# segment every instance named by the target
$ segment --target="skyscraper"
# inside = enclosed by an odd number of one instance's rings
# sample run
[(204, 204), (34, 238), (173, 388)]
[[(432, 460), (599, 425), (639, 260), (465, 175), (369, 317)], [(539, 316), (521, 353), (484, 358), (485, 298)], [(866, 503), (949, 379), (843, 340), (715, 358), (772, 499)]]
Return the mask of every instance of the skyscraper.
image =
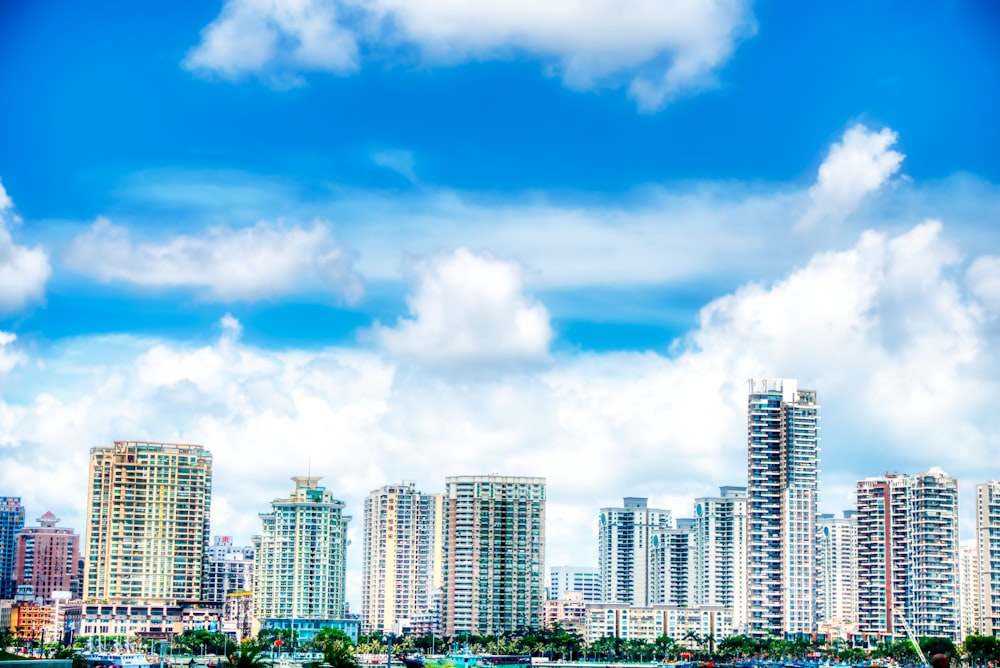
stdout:
[(959, 551), (959, 572), (960, 594), (961, 619), (960, 638), (966, 638), (971, 635), (980, 635), (983, 624), (980, 575), (977, 540), (961, 540)]
[(90, 453), (85, 569), (83, 597), (91, 601), (142, 603), (171, 603), (200, 600), (202, 592), (205, 557), (209, 536), (212, 472), (212, 455), (200, 445), (115, 441), (111, 447), (93, 447)]
[(676, 520), (676, 527), (658, 530), (653, 533), (650, 554), (650, 605), (693, 606), (694, 594), (695, 546), (694, 519), (685, 519)]
[(859, 629), (862, 633), (899, 634), (901, 630), (898, 617), (905, 616), (917, 636), (959, 638), (960, 618), (958, 571), (958, 483), (937, 467), (927, 472), (912, 476), (887, 475), (858, 481), (858, 561)]
[(599, 571), (596, 567), (572, 566), (552, 566), (550, 570), (550, 579), (549, 600), (559, 601), (564, 600), (567, 593), (576, 592), (580, 594), (580, 601), (586, 603), (601, 601), (601, 592)]
[(31, 585), (34, 596), (50, 602), (54, 591), (69, 592), (74, 599), (79, 599), (81, 592), (81, 576), (79, 567), (80, 549), (80, 538), (72, 529), (55, 527), (59, 520), (53, 513), (47, 512), (38, 519), (39, 527), (24, 528), (15, 538), (15, 555), (14, 578), (16, 586)]
[(798, 389), (794, 379), (762, 379), (749, 381), (748, 420), (748, 505), (749, 527), (748, 565), (748, 632), (756, 637), (811, 632), (815, 626), (816, 557), (815, 540), (817, 505), (819, 435), (817, 395), (814, 391)]
[(818, 620), (828, 628), (853, 629), (857, 621), (858, 598), (857, 593), (857, 513), (853, 510), (846, 510), (840, 518), (832, 514), (820, 515), (818, 521), (818, 551), (819, 557)]
[(652, 603), (651, 553), (653, 533), (672, 527), (672, 516), (669, 510), (649, 508), (645, 497), (625, 497), (622, 507), (602, 508), (600, 512), (598, 558), (602, 590), (602, 601), (612, 603), (624, 603), (636, 606), (646, 606)]
[(0, 599), (13, 599), (15, 591), (15, 585), (13, 576), (15, 559), (15, 536), (23, 529), (25, 520), (25, 512), (19, 497), (0, 497)]
[(976, 485), (976, 539), (978, 558), (979, 598), (981, 606), (981, 634), (992, 636), (1000, 635), (1000, 482), (993, 481)]
[(721, 606), (731, 609), (733, 628), (741, 632), (745, 632), (747, 615), (747, 488), (739, 486), (722, 486), (718, 497), (703, 497), (695, 500), (695, 515), (694, 519), (695, 543), (694, 575), (695, 606)]
[(446, 478), (445, 513), (444, 614), (444, 633), (450, 636), (467, 633), (479, 635), (501, 634), (540, 624), (544, 596), (545, 478), (491, 476), (459, 476)]
[(372, 491), (366, 499), (364, 508), (362, 616), (367, 632), (392, 631), (397, 623), (433, 614), (434, 603), (433, 594), (443, 586), (443, 494), (425, 494), (417, 490), (414, 481), (405, 481), (397, 485), (388, 485)]
[(344, 618), (347, 526), (351, 518), (344, 514), (345, 504), (319, 485), (320, 476), (298, 476), (291, 479), (296, 485), (287, 499), (274, 499), (271, 513), (261, 513), (262, 531), (256, 543), (254, 580), (255, 584), (254, 607), (256, 617), (266, 619), (324, 620)]

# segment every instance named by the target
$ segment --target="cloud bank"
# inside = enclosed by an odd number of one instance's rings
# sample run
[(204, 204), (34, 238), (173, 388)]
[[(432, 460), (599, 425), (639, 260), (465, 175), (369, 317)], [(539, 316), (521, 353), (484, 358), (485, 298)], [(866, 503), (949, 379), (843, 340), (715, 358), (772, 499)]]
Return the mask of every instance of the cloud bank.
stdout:
[(526, 54), (543, 62), (571, 88), (585, 90), (624, 86), (643, 111), (654, 111), (679, 96), (712, 85), (715, 72), (729, 59), (739, 42), (756, 30), (747, 0), (628, 0), (621, 2), (558, 0), (540, 3), (529, 0), (482, 0), (475, 2), (432, 0), (416, 4), (407, 0), (228, 0), (218, 17), (202, 31), (200, 43), (189, 51), (184, 64), (188, 69), (232, 80), (254, 74), (280, 86), (303, 84), (302, 72), (322, 71), (345, 75), (358, 70), (360, 52), (416, 52), (423, 64), (444, 65)]
[(359, 298), (362, 290), (361, 280), (352, 268), (353, 258), (335, 239), (330, 224), (316, 221), (311, 228), (261, 222), (251, 227), (236, 229), (217, 227), (200, 236), (178, 235), (159, 242), (134, 242), (127, 228), (115, 225), (101, 217), (85, 232), (74, 239), (66, 255), (67, 266), (77, 272), (103, 282), (119, 281), (141, 286), (160, 288), (192, 288), (201, 292), (207, 299), (224, 302), (237, 300), (256, 301), (307, 289), (335, 293), (350, 302)]

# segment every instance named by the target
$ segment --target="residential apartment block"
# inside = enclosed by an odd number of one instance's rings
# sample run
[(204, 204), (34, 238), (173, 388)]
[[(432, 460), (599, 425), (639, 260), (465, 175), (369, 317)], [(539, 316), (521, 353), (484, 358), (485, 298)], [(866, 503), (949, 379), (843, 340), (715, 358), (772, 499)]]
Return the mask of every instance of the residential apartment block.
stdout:
[(80, 538), (73, 529), (57, 527), (58, 519), (53, 513), (47, 512), (38, 519), (39, 527), (24, 528), (15, 538), (15, 560), (13, 577), (16, 586), (31, 586), (33, 596), (49, 602), (53, 599), (53, 592), (66, 592), (69, 598), (79, 599), (81, 594), (80, 551)]
[(857, 552), (858, 545), (857, 534), (858, 525), (856, 511), (846, 510), (841, 518), (831, 514), (819, 515), (817, 537), (819, 561), (818, 594), (817, 615), (820, 629), (832, 637), (842, 637), (857, 630), (858, 611), (857, 606), (858, 599)]
[(663, 530), (672, 528), (672, 515), (669, 510), (649, 508), (645, 497), (625, 497), (622, 507), (609, 507), (600, 509), (599, 527), (598, 562), (601, 581), (601, 602), (627, 604), (640, 607), (650, 605), (655, 598), (652, 568), (653, 535)]
[(588, 603), (601, 601), (601, 582), (598, 568), (594, 567), (574, 566), (552, 566), (550, 570), (550, 584), (548, 592), (548, 599), (555, 601), (569, 600), (566, 595), (571, 592), (578, 592), (582, 601)]
[(16, 589), (14, 578), (15, 552), (15, 536), (23, 529), (25, 521), (25, 511), (19, 497), (0, 497), (0, 599), (13, 599)]
[(89, 601), (101, 602), (167, 604), (199, 600), (202, 594), (206, 550), (208, 545), (212, 481), (212, 455), (200, 445), (122, 441), (115, 441), (111, 447), (95, 447), (90, 450), (85, 568), (83, 597)]
[(747, 508), (747, 488), (743, 486), (722, 486), (718, 497), (704, 497), (694, 500), (694, 543), (695, 547), (693, 579), (695, 605), (724, 607), (732, 610), (732, 625), (740, 632), (745, 631), (747, 615), (747, 541), (748, 537)]
[[(662, 605), (638, 607), (624, 604), (602, 603), (586, 605), (585, 641), (589, 644), (606, 637), (652, 642), (664, 634), (676, 641), (682, 646), (692, 650), (701, 649), (698, 642), (715, 643), (733, 635), (731, 610), (716, 606), (683, 607)], [(704, 649), (713, 649), (706, 644)]]
[(979, 600), (981, 619), (979, 632), (983, 635), (993, 636), (1000, 635), (1000, 482), (993, 481), (976, 485), (976, 543), (978, 566)]
[(817, 513), (819, 418), (816, 391), (799, 390), (794, 379), (763, 379), (749, 381), (748, 414), (748, 609), (747, 632), (756, 637), (812, 632), (815, 628), (816, 574), (815, 536)]
[(443, 587), (444, 496), (440, 494), (427, 494), (420, 492), (411, 480), (384, 486), (371, 492), (365, 501), (364, 515), (362, 567), (362, 618), (366, 632), (391, 632), (410, 627), (415, 620), (422, 620), (434, 612), (434, 593)]
[(446, 478), (445, 508), (444, 615), (444, 633), (449, 636), (460, 634), (497, 635), (540, 624), (544, 599), (545, 479), (534, 477), (458, 476)]
[(218, 603), (227, 602), (227, 595), (236, 592), (253, 591), (254, 549), (253, 545), (236, 545), (231, 536), (216, 536), (208, 549), (202, 600)]
[(255, 537), (254, 614), (267, 625), (274, 626), (265, 620), (294, 620), (305, 628), (316, 629), (315, 620), (335, 620), (344, 618), (347, 535), (347, 527), (351, 518), (344, 514), (345, 504), (318, 484), (320, 476), (297, 476), (291, 478), (295, 485), (288, 498), (274, 499), (270, 513), (261, 513), (262, 528), (260, 536)]
[(693, 605), (694, 596), (695, 544), (694, 519), (677, 519), (675, 528), (661, 529), (653, 533), (650, 560), (651, 599), (653, 605), (664, 605), (685, 607)]

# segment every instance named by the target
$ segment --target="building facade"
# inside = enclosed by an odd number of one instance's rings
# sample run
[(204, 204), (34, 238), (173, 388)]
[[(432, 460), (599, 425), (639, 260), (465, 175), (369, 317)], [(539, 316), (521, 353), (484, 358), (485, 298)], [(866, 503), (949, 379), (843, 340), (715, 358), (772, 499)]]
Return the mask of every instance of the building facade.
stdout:
[(83, 599), (96, 602), (167, 604), (199, 600), (202, 594), (205, 561), (209, 538), (212, 479), (212, 455), (200, 445), (122, 441), (115, 441), (111, 447), (92, 447), (90, 455)]
[(445, 634), (449, 636), (460, 634), (497, 635), (541, 624), (544, 596), (545, 478), (490, 476), (458, 476), (446, 478), (445, 509), (445, 545), (443, 613)]
[(601, 601), (611, 603), (623, 603), (636, 606), (646, 606), (651, 604), (655, 595), (653, 589), (652, 566), (653, 534), (672, 527), (672, 515), (669, 510), (649, 508), (645, 497), (625, 497), (622, 507), (601, 508), (599, 523), (598, 565), (601, 581)]
[(569, 600), (566, 595), (572, 591), (580, 594), (580, 600), (586, 603), (597, 602), (601, 601), (601, 585), (599, 569), (595, 567), (573, 566), (554, 566), (550, 568), (550, 584), (548, 592), (548, 599), (555, 601)]
[(602, 603), (586, 605), (586, 621), (584, 638), (589, 645), (601, 639), (610, 637), (651, 643), (663, 635), (670, 637), (688, 650), (712, 650), (718, 642), (733, 635), (733, 630), (730, 610), (716, 606), (679, 607), (662, 605), (638, 607), (621, 604)]
[(811, 633), (815, 630), (816, 570), (815, 538), (817, 511), (819, 434), (817, 396), (815, 391), (799, 390), (794, 379), (763, 379), (749, 381), (748, 416), (748, 609), (747, 632), (753, 636)]
[(995, 636), (1000, 635), (1000, 482), (993, 481), (976, 485), (976, 543), (978, 567), (979, 597), (981, 619), (979, 631), (983, 635)]
[(347, 527), (351, 518), (344, 513), (345, 504), (319, 485), (320, 476), (298, 476), (292, 478), (295, 485), (288, 498), (273, 500), (271, 513), (261, 513), (262, 529), (260, 536), (255, 537), (254, 613), (257, 618), (275, 620), (289, 619), (306, 620), (336, 620), (344, 618), (347, 535)]
[(677, 519), (675, 528), (659, 530), (653, 533), (652, 538), (650, 577), (651, 581), (651, 604), (687, 607), (694, 604), (695, 537), (694, 519)]
[(15, 537), (15, 553), (14, 578), (16, 586), (31, 586), (34, 596), (49, 603), (53, 598), (53, 592), (68, 592), (72, 599), (79, 599), (82, 593), (80, 568), (80, 538), (72, 529), (55, 527), (59, 520), (53, 513), (47, 512), (37, 519), (39, 526), (26, 528)]
[(362, 620), (366, 632), (388, 632), (409, 626), (412, 620), (425, 617), (434, 611), (434, 593), (443, 587), (443, 494), (425, 494), (417, 490), (414, 481), (405, 481), (399, 484), (384, 486), (371, 492), (365, 501), (364, 512), (362, 574)]
[(15, 554), (15, 537), (24, 528), (25, 520), (25, 511), (21, 503), (20, 497), (0, 497), (0, 599), (13, 599), (16, 592), (14, 576)]
[(694, 561), (694, 604), (702, 606), (720, 606), (732, 610), (732, 625), (741, 633), (746, 631), (747, 607), (747, 488), (743, 486), (722, 486), (718, 497), (703, 497), (695, 500), (694, 509), (695, 556)]
[(843, 638), (857, 630), (858, 611), (857, 540), (857, 512), (847, 509), (840, 518), (832, 514), (819, 515), (817, 536), (819, 563), (818, 598), (817, 614), (820, 628), (830, 635)]
[(253, 545), (236, 545), (231, 536), (216, 536), (208, 549), (202, 600), (220, 603), (226, 602), (228, 593), (253, 590), (254, 549)]
[(978, 552), (976, 539), (960, 541), (959, 552), (960, 614), (961, 621), (960, 630), (960, 638), (966, 638), (971, 635), (979, 635), (983, 623)]
[(858, 515), (858, 605), (859, 629), (860, 633), (898, 636), (905, 632), (898, 616), (905, 616), (917, 636), (944, 637), (959, 641), (960, 623), (958, 551), (958, 483), (939, 469), (934, 469), (914, 476), (893, 474), (859, 481), (857, 485)]

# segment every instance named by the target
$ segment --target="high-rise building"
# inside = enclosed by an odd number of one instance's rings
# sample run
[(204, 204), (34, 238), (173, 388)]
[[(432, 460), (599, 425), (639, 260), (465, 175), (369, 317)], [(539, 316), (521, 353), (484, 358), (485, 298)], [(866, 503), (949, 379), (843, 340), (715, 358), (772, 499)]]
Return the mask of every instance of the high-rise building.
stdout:
[(15, 556), (15, 536), (23, 529), (25, 521), (25, 512), (19, 497), (0, 497), (0, 599), (13, 599), (15, 592), (14, 572)]
[(748, 510), (749, 532), (748, 555), (748, 633), (756, 637), (813, 632), (815, 627), (816, 577), (815, 533), (817, 512), (819, 417), (816, 391), (799, 390), (794, 379), (763, 379), (749, 381), (748, 418)]
[(636, 606), (646, 606), (651, 604), (653, 599), (651, 567), (653, 533), (672, 527), (672, 515), (669, 510), (649, 508), (645, 497), (625, 497), (622, 507), (602, 508), (600, 512), (598, 558), (602, 590), (602, 601), (612, 603), (623, 603)]
[(840, 518), (832, 514), (819, 515), (817, 537), (819, 562), (818, 599), (817, 611), (818, 621), (828, 629), (837, 629), (844, 633), (856, 629), (858, 601), (857, 582), (857, 513), (853, 510), (846, 510)]
[(73, 599), (81, 598), (81, 576), (79, 567), (80, 553), (80, 539), (73, 529), (56, 527), (59, 520), (53, 513), (47, 512), (38, 519), (39, 527), (24, 528), (15, 538), (15, 554), (14, 579), (17, 586), (30, 585), (34, 597), (43, 599), (47, 602), (51, 601), (53, 592), (68, 592)]
[(966, 638), (971, 635), (979, 635), (982, 624), (982, 613), (979, 564), (977, 543), (975, 539), (961, 541), (959, 549), (959, 571), (961, 620), (960, 631), (960, 638)]
[(364, 503), (362, 617), (367, 632), (390, 632), (433, 613), (435, 592), (443, 586), (443, 494), (422, 494), (411, 480), (384, 486), (371, 492)]
[(905, 616), (917, 636), (959, 638), (960, 616), (958, 570), (958, 484), (937, 467), (927, 472), (912, 476), (894, 474), (862, 480), (857, 483), (858, 537), (858, 609), (859, 631), (868, 634), (899, 635), (903, 630), (898, 617)]
[(558, 601), (566, 600), (566, 593), (571, 592), (578, 592), (583, 603), (599, 602), (601, 597), (601, 589), (599, 571), (596, 567), (570, 566), (552, 566), (550, 570), (550, 585), (548, 595), (549, 600)]
[(253, 590), (254, 549), (253, 545), (236, 545), (231, 536), (216, 536), (208, 549), (204, 588), (202, 598), (207, 601), (224, 603), (228, 600), (226, 595), (235, 592), (249, 592)]
[(695, 500), (695, 527), (694, 592), (695, 606), (721, 606), (732, 610), (732, 627), (741, 633), (746, 631), (747, 607), (747, 488), (742, 486), (722, 486), (718, 497), (703, 497)]
[(298, 476), (291, 478), (296, 485), (287, 499), (274, 499), (270, 513), (261, 513), (262, 531), (260, 537), (255, 537), (254, 606), (255, 616), (264, 619), (297, 619), (299, 624), (309, 620), (339, 619), (344, 617), (347, 537), (347, 526), (351, 518), (344, 514), (345, 504), (319, 485), (320, 476)]
[(445, 513), (444, 614), (444, 633), (450, 637), (459, 634), (496, 635), (540, 625), (544, 598), (545, 479), (536, 477), (458, 476), (446, 478)]
[(979, 589), (979, 599), (981, 607), (981, 622), (979, 630), (980, 634), (990, 636), (1000, 635), (1000, 482), (992, 481), (976, 485), (976, 537)]
[(92, 447), (90, 455), (85, 566), (83, 595), (86, 600), (128, 603), (169, 603), (200, 600), (209, 535), (212, 478), (212, 455), (200, 445), (120, 441), (115, 441), (111, 447)]
[(651, 604), (687, 607), (693, 605), (694, 595), (695, 537), (694, 519), (677, 519), (675, 528), (661, 529), (653, 533), (650, 554)]

